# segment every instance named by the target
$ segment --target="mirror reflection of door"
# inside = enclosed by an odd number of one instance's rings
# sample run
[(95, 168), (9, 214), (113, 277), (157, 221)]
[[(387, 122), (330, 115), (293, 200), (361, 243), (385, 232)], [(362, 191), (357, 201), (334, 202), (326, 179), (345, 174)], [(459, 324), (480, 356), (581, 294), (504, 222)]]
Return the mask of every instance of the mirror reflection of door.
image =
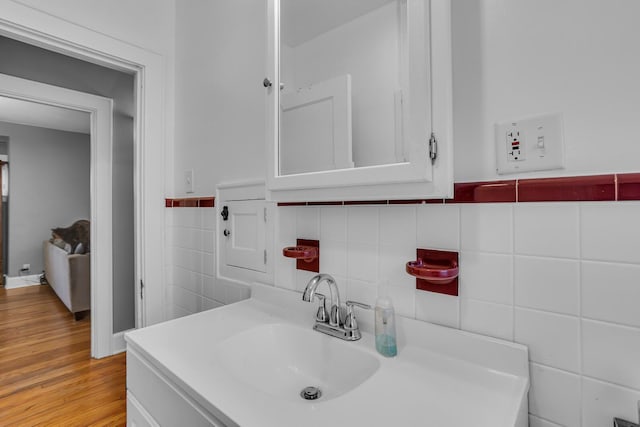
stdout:
[[(280, 27), (280, 65), (281, 101), (279, 158), (280, 156), (280, 175), (401, 163), (407, 161), (404, 149), (404, 131), (407, 114), (404, 96), (407, 84), (407, 33), (406, 0), (282, 0)], [(346, 80), (349, 84), (335, 84)]]

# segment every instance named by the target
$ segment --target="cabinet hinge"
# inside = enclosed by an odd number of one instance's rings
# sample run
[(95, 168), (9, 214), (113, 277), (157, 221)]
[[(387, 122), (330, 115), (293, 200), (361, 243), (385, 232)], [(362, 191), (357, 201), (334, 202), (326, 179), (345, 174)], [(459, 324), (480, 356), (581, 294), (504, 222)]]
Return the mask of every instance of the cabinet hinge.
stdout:
[(429, 140), (429, 158), (431, 159), (431, 163), (434, 164), (437, 157), (437, 139), (434, 133), (431, 133), (431, 136)]
[(267, 252), (266, 250), (267, 249), (263, 250), (264, 262), (265, 266), (267, 263)]
[(263, 212), (264, 220), (265, 224), (267, 221), (267, 208), (265, 208), (267, 207), (263, 208)]
[(140, 298), (143, 299), (143, 294), (144, 284), (142, 280), (140, 280)]

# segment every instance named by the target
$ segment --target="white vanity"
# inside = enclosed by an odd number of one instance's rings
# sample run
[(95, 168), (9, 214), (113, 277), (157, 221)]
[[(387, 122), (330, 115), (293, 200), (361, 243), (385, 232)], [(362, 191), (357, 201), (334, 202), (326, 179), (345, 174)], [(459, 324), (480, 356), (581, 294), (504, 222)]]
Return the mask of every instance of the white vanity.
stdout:
[[(441, 426), (510, 427), (527, 425), (527, 395), (529, 384), (527, 348), (521, 345), (405, 318), (398, 317), (398, 356), (387, 359), (376, 352), (372, 333), (372, 310), (358, 310), (357, 315), (363, 337), (358, 341), (348, 342), (314, 331), (316, 305), (301, 301), (301, 293), (255, 284), (250, 299), (223, 307), (127, 333), (127, 373), (128, 423), (132, 426), (201, 426), (286, 427), (339, 425), (352, 426)], [(299, 393), (307, 386), (318, 386), (323, 394), (316, 400), (304, 400)]]

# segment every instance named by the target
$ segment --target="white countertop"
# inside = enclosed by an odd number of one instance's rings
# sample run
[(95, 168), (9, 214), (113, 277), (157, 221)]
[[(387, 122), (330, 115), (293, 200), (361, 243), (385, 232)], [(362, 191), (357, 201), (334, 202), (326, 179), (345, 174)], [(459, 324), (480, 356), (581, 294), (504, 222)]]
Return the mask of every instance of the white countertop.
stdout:
[(125, 337), (129, 348), (139, 353), (196, 401), (215, 416), (227, 418), (242, 427), (347, 425), (356, 426), (485, 426), (490, 427), (513, 426), (525, 416), (529, 383), (527, 348), (521, 345), (401, 317), (397, 318), (398, 340), (398, 357), (384, 358), (376, 352), (371, 330), (373, 311), (357, 311), (364, 338), (355, 342), (344, 342), (376, 357), (380, 363), (379, 369), (359, 386), (332, 400), (305, 401), (301, 399), (284, 400), (239, 381), (217, 362), (220, 341), (260, 325), (285, 323), (309, 329), (313, 327), (316, 304), (302, 302), (299, 293), (255, 284), (250, 299), (237, 303), (127, 333)]

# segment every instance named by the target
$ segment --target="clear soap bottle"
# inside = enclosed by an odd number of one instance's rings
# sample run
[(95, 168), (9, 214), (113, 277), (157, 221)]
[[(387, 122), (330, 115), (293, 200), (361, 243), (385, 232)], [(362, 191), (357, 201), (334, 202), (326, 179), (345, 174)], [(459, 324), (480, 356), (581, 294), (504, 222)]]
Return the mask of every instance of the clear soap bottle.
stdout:
[(395, 314), (391, 299), (387, 297), (381, 297), (376, 300), (375, 315), (375, 332), (376, 350), (382, 355), (386, 357), (392, 357), (397, 355), (396, 333), (395, 326)]

